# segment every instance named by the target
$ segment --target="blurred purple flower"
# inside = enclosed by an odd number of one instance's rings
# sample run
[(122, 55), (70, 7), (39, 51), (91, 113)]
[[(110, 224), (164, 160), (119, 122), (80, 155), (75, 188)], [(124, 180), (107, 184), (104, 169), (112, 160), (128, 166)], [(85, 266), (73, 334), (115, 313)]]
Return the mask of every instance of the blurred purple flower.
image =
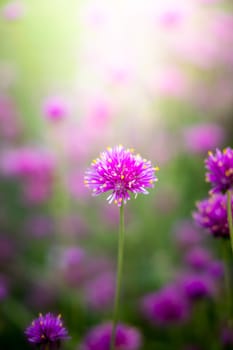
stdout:
[(63, 249), (60, 253), (58, 259), (58, 266), (64, 278), (69, 285), (73, 287), (74, 286), (80, 285), (80, 284), (86, 277), (86, 255), (85, 251), (81, 248), (76, 246), (71, 246)]
[(29, 217), (25, 225), (25, 230), (30, 236), (38, 238), (41, 238), (49, 236), (53, 231), (53, 222), (51, 217), (47, 216), (38, 215), (36, 216)]
[(86, 171), (85, 179), (84, 181), (86, 186), (90, 188), (95, 196), (105, 192), (113, 191), (107, 199), (110, 204), (113, 200), (118, 206), (122, 206), (122, 202), (126, 203), (130, 198), (129, 192), (134, 193), (136, 198), (138, 193), (148, 194), (147, 188), (153, 188), (153, 183), (157, 181), (155, 173), (159, 168), (153, 168), (150, 161), (145, 160), (139, 155), (134, 155), (130, 149), (126, 149), (120, 145), (113, 148), (108, 148), (108, 150), (100, 154), (100, 158), (95, 159), (92, 163), (92, 167)]
[(224, 265), (223, 261), (214, 260), (210, 262), (207, 269), (207, 274), (208, 272), (210, 276), (216, 279), (220, 279), (223, 278), (224, 274)]
[[(229, 229), (227, 217), (227, 200), (225, 195), (219, 193), (212, 196), (197, 203), (197, 211), (193, 213), (193, 217), (197, 224), (202, 227), (207, 229), (212, 235), (216, 237), (220, 237), (229, 238)], [(233, 209), (233, 198), (232, 200), (232, 211)]]
[(61, 341), (69, 339), (68, 333), (66, 329), (63, 324), (61, 317), (61, 315), (55, 316), (51, 313), (47, 313), (44, 317), (41, 313), (38, 318), (34, 320), (30, 326), (26, 329), (25, 333), (29, 342), (41, 347), (42, 350), (48, 349), (52, 350), (53, 349), (59, 349)]
[(183, 134), (185, 145), (188, 150), (193, 153), (204, 153), (213, 148), (217, 147), (221, 145), (224, 139), (224, 129), (216, 124), (210, 123), (201, 123), (191, 126), (187, 127), (183, 130)]
[(187, 220), (184, 220), (179, 222), (175, 225), (173, 229), (176, 241), (180, 247), (185, 249), (190, 248), (199, 244), (202, 240), (202, 235), (200, 234), (200, 230), (197, 229), (193, 224), (193, 223)]
[(70, 109), (68, 103), (64, 98), (56, 96), (51, 96), (53, 97), (49, 97), (45, 102), (43, 108), (43, 112), (45, 116), (49, 119), (53, 121), (58, 121), (62, 119), (67, 116), (70, 112)]
[(210, 262), (212, 261), (212, 257), (209, 251), (201, 247), (199, 247), (197, 246), (190, 250), (185, 254), (185, 262), (191, 267), (197, 270), (204, 270), (208, 267)]
[(200, 299), (213, 297), (215, 293), (215, 287), (213, 283), (213, 280), (208, 277), (207, 275), (195, 274), (189, 274), (187, 275), (182, 277), (180, 283), (181, 288), (185, 296), (191, 301), (195, 301)]
[(163, 326), (168, 326), (172, 324), (177, 324), (185, 322), (189, 318), (190, 310), (188, 301), (181, 292), (180, 288), (176, 285), (172, 286), (167, 286), (163, 288), (157, 292), (147, 295), (143, 298), (142, 305), (142, 310), (144, 315), (152, 322), (158, 325)]
[[(112, 323), (104, 323), (90, 330), (86, 336), (83, 342), (79, 348), (81, 350), (110, 350), (110, 344), (112, 329)], [(118, 324), (116, 329), (115, 350), (139, 350), (141, 346), (141, 335), (137, 329), (123, 324)]]
[(54, 170), (54, 160), (52, 156), (47, 152), (43, 150), (32, 147), (21, 147), (21, 148), (10, 150), (6, 150), (2, 155), (1, 163), (1, 167), (2, 171), (5, 176), (18, 177), (21, 181), (22, 179), (23, 191), (25, 201), (31, 204), (37, 204), (42, 202), (46, 200), (50, 197), (52, 190), (53, 186)]
[(211, 183), (212, 188), (211, 192), (224, 192), (229, 189), (233, 188), (233, 150), (229, 147), (225, 149), (224, 148), (223, 152), (217, 149), (215, 154), (209, 151), (209, 155), (205, 162), (207, 171), (206, 176), (206, 181)]
[(113, 273), (109, 272), (103, 272), (103, 273), (91, 280), (85, 285), (84, 296), (87, 303), (91, 308), (98, 311), (105, 310), (112, 305), (114, 299), (115, 291), (115, 277)]
[(102, 129), (108, 125), (111, 120), (112, 110), (111, 105), (110, 107), (110, 102), (106, 100), (103, 98), (97, 98), (90, 102), (89, 100), (87, 115), (86, 117), (87, 121), (86, 127), (90, 127), (93, 129), (100, 128)]
[(43, 179), (51, 176), (53, 172), (54, 166), (54, 161), (50, 154), (43, 150), (32, 147), (21, 147), (21, 148), (10, 150), (6, 150), (2, 155), (2, 168), (3, 172), (7, 175), (14, 176), (18, 176), (24, 178), (28, 178), (30, 179), (36, 177)]
[(6, 20), (13, 21), (20, 19), (25, 15), (25, 6), (22, 1), (14, 0), (16, 1), (11, 1), (6, 4), (2, 9), (2, 15)]
[(150, 90), (152, 90), (152, 93), (157, 94), (161, 94), (167, 97), (181, 98), (186, 96), (187, 88), (187, 79), (181, 71), (176, 68), (173, 67), (169, 68), (168, 66), (167, 70), (160, 71), (156, 76), (154, 76), (150, 83)]

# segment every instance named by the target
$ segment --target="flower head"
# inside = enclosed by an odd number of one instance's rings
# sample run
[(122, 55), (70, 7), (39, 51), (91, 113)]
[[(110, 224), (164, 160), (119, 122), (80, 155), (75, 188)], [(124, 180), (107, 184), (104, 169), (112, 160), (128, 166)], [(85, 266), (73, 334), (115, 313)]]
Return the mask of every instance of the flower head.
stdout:
[[(110, 346), (112, 330), (112, 323), (104, 323), (92, 329), (87, 335), (81, 345), (80, 350), (110, 350)], [(122, 324), (118, 324), (116, 329), (115, 350), (138, 350), (141, 345), (141, 336), (139, 332), (135, 328)]]
[(45, 349), (46, 345), (50, 345), (50, 349), (54, 348), (58, 349), (61, 341), (69, 338), (68, 333), (66, 329), (63, 325), (63, 323), (60, 315), (56, 316), (48, 312), (44, 317), (41, 313), (38, 318), (34, 320), (30, 326), (26, 329), (25, 333), (27, 337), (29, 342), (42, 347), (42, 349)]
[(123, 201), (125, 204), (130, 198), (129, 192), (135, 194), (135, 198), (138, 193), (148, 194), (147, 188), (152, 188), (157, 179), (154, 172), (158, 170), (158, 168), (153, 168), (151, 162), (143, 158), (139, 155), (134, 155), (133, 150), (124, 148), (124, 147), (120, 145), (113, 148), (109, 148), (104, 152), (100, 154), (100, 157), (93, 161), (91, 168), (87, 170), (84, 180), (86, 186), (90, 188), (95, 196), (105, 192), (112, 191), (112, 192), (107, 199), (110, 204), (113, 200), (119, 206), (121, 206)]
[(50, 96), (45, 102), (43, 107), (43, 111), (45, 115), (49, 120), (54, 121), (58, 121), (62, 119), (68, 115), (69, 113), (69, 109), (68, 102), (64, 99), (62, 97), (56, 96)]
[(220, 192), (225, 192), (229, 189), (233, 188), (233, 149), (228, 147), (221, 152), (218, 148), (215, 154), (209, 151), (209, 157), (205, 161), (207, 172), (206, 177), (206, 181), (211, 183), (212, 187), (211, 193)]
[(185, 262), (191, 267), (196, 270), (205, 270), (208, 266), (212, 259), (211, 255), (209, 251), (201, 247), (194, 247), (194, 248), (188, 251), (185, 255)]
[(181, 287), (183, 290), (183, 292), (187, 298), (191, 301), (193, 301), (205, 298), (211, 297), (213, 296), (215, 291), (213, 282), (208, 276), (199, 274), (190, 274), (192, 275), (187, 275), (183, 277), (181, 283)]
[(180, 288), (174, 285), (175, 286), (167, 286), (163, 288), (159, 291), (145, 296), (142, 302), (142, 309), (145, 316), (154, 323), (162, 326), (166, 326), (179, 323), (186, 321), (189, 315), (189, 305), (188, 301), (181, 292)]
[[(193, 215), (195, 220), (201, 227), (205, 228), (212, 234), (216, 237), (224, 237), (229, 238), (229, 229), (227, 217), (227, 199), (225, 195), (219, 193), (212, 196), (197, 203), (197, 211)], [(233, 208), (233, 200), (232, 202), (232, 210)]]

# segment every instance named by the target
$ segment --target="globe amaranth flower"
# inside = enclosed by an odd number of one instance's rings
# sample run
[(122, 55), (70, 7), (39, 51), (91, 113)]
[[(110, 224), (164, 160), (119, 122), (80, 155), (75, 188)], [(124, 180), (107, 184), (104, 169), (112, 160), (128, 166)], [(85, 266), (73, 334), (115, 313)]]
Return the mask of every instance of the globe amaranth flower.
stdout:
[[(90, 330), (90, 331), (86, 336), (84, 340), (78, 350), (110, 350), (111, 337), (112, 331), (112, 323), (104, 323)], [(115, 348), (117, 350), (136, 350), (140, 349), (141, 345), (141, 336), (139, 332), (136, 328), (131, 327), (124, 324), (118, 324), (116, 329)]]
[(206, 177), (206, 181), (211, 183), (212, 187), (211, 193), (220, 192), (225, 192), (233, 187), (233, 149), (228, 147), (221, 152), (218, 148), (215, 154), (209, 151), (209, 155), (205, 162), (207, 172)]
[(63, 322), (60, 315), (56, 316), (48, 312), (44, 317), (41, 313), (38, 318), (34, 320), (30, 326), (26, 329), (25, 333), (29, 342), (41, 347), (43, 350), (47, 348), (52, 349), (59, 349), (61, 341), (69, 339), (68, 333), (66, 329), (63, 324)]
[(212, 257), (209, 251), (199, 246), (197, 246), (187, 252), (184, 257), (185, 261), (188, 265), (189, 266), (195, 270), (205, 270), (208, 266), (211, 261), (212, 261)]
[(202, 274), (189, 274), (187, 275), (182, 277), (180, 284), (183, 292), (186, 297), (191, 301), (194, 301), (205, 298), (210, 298), (214, 296), (215, 292), (215, 287), (212, 279), (207, 276), (208, 275)]
[[(227, 216), (227, 199), (225, 194), (217, 193), (212, 196), (197, 203), (197, 211), (193, 213), (193, 217), (197, 224), (206, 229), (213, 235), (216, 237), (222, 237), (229, 238), (229, 228)], [(232, 211), (233, 209), (233, 199), (232, 201)]]
[(132, 149), (126, 149), (120, 145), (113, 148), (108, 148), (106, 152), (101, 153), (99, 158), (95, 159), (92, 163), (91, 168), (87, 170), (84, 180), (85, 185), (90, 188), (95, 196), (105, 192), (112, 191), (112, 192), (107, 199), (110, 204), (113, 200), (120, 207), (124, 201), (125, 204), (130, 198), (130, 192), (136, 195), (139, 193), (148, 194), (147, 188), (152, 188), (157, 180), (155, 173), (158, 169), (158, 167), (153, 168), (150, 161), (142, 158), (139, 154), (135, 155)]
[(190, 309), (188, 299), (186, 299), (178, 285), (167, 286), (156, 292), (145, 296), (142, 301), (142, 311), (145, 316), (153, 323), (157, 325), (163, 326), (167, 326), (179, 323), (185, 322), (188, 318), (190, 314)]

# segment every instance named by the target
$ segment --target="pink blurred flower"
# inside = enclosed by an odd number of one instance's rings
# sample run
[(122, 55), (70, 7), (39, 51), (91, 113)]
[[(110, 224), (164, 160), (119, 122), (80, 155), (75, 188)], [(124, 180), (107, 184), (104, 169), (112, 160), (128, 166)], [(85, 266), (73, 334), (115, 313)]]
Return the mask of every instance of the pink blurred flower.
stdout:
[(189, 152), (196, 153), (206, 153), (208, 150), (213, 149), (221, 145), (224, 139), (224, 129), (216, 124), (210, 123), (201, 123), (185, 128), (183, 131), (183, 135), (185, 146)]
[(111, 120), (112, 109), (109, 102), (103, 98), (99, 98), (97, 99), (92, 100), (94, 101), (89, 101), (89, 104), (86, 119), (87, 117), (87, 124), (91, 127), (95, 129), (96, 128), (102, 128), (106, 126)]
[(84, 297), (89, 307), (93, 308), (92, 309), (100, 311), (105, 309), (111, 306), (114, 298), (115, 290), (115, 277), (113, 273), (109, 272), (103, 272), (103, 273), (95, 277), (89, 281), (88, 282), (85, 286), (84, 293)]
[(25, 4), (24, 6), (23, 2), (19, 1), (15, 0), (17, 1), (11, 1), (4, 6), (3, 5), (2, 11), (2, 15), (6, 20), (13, 21), (21, 19), (25, 14)]
[(82, 172), (79, 170), (70, 174), (68, 182), (68, 189), (73, 198), (75, 198), (79, 200), (90, 197), (89, 196), (89, 192), (87, 188), (83, 185), (83, 172)]
[(44, 114), (49, 120), (54, 121), (58, 121), (69, 115), (70, 111), (70, 108), (67, 101), (63, 98), (58, 96), (51, 96), (53, 97), (49, 97), (44, 103), (43, 108), (43, 112)]
[(209, 266), (210, 262), (212, 261), (212, 257), (209, 251), (208, 250), (198, 246), (197, 246), (189, 250), (185, 255), (185, 260), (186, 264), (187, 264), (194, 269), (200, 271), (206, 270)]
[(61, 250), (60, 251), (57, 257), (57, 261), (56, 263), (60, 271), (60, 272), (68, 285), (72, 287), (79, 286), (83, 281), (86, 277), (86, 255), (85, 251), (81, 248), (77, 246), (73, 245), (75, 246), (70, 246), (65, 248)]
[(190, 221), (186, 220), (182, 220), (175, 225), (173, 229), (173, 232), (175, 236), (175, 239), (177, 243), (181, 248), (185, 249), (196, 246), (203, 240), (203, 236), (201, 234), (200, 230), (194, 226), (194, 224)]
[(29, 181), (25, 181), (23, 185), (23, 194), (24, 200), (27, 205), (31, 205), (31, 204), (35, 205), (46, 202), (51, 196), (52, 194), (52, 182), (47, 179), (38, 179), (36, 183), (32, 179)]
[(17, 176), (23, 178), (29, 179), (33, 178), (38, 177), (44, 178), (48, 176), (48, 177), (52, 175), (54, 167), (54, 159), (44, 150), (33, 147), (21, 147), (17, 149), (5, 150), (2, 155), (2, 169), (5, 174), (9, 176)]
[(185, 98), (185, 97), (187, 93), (187, 80), (183, 73), (178, 69), (173, 67), (166, 70), (164, 70), (160, 71), (153, 79), (150, 84), (150, 89), (151, 89), (153, 93), (159, 93), (167, 97), (181, 98)]
[(50, 197), (53, 188), (54, 168), (54, 160), (52, 156), (47, 152), (43, 150), (37, 148), (31, 147), (21, 147), (21, 148), (10, 150), (6, 150), (3, 152), (0, 167), (4, 175), (14, 177), (20, 179), (22, 182), (24, 198), (27, 203), (38, 204), (46, 200)]

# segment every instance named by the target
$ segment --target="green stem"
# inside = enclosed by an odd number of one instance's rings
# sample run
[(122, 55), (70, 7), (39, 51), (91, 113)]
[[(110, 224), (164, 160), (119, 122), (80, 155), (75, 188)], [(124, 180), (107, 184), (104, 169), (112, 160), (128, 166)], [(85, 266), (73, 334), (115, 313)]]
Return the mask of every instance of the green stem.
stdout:
[(123, 202), (120, 208), (120, 221), (119, 228), (118, 249), (118, 254), (117, 271), (116, 290), (115, 295), (114, 308), (113, 321), (113, 325), (111, 339), (111, 344), (110, 349), (112, 350), (116, 349), (115, 348), (116, 328), (117, 326), (119, 310), (119, 303), (121, 287), (122, 275), (123, 258), (124, 250), (124, 206)]
[(232, 213), (231, 196), (231, 192), (229, 189), (227, 192), (227, 208), (228, 222), (230, 237), (231, 247), (233, 253), (233, 230)]
[(224, 263), (224, 279), (225, 299), (225, 315), (223, 316), (227, 317), (227, 321), (229, 321), (231, 316), (232, 303), (231, 300), (231, 287), (230, 274), (228, 262), (229, 253), (228, 251), (229, 249), (228, 240), (223, 240), (222, 245), (222, 256)]

